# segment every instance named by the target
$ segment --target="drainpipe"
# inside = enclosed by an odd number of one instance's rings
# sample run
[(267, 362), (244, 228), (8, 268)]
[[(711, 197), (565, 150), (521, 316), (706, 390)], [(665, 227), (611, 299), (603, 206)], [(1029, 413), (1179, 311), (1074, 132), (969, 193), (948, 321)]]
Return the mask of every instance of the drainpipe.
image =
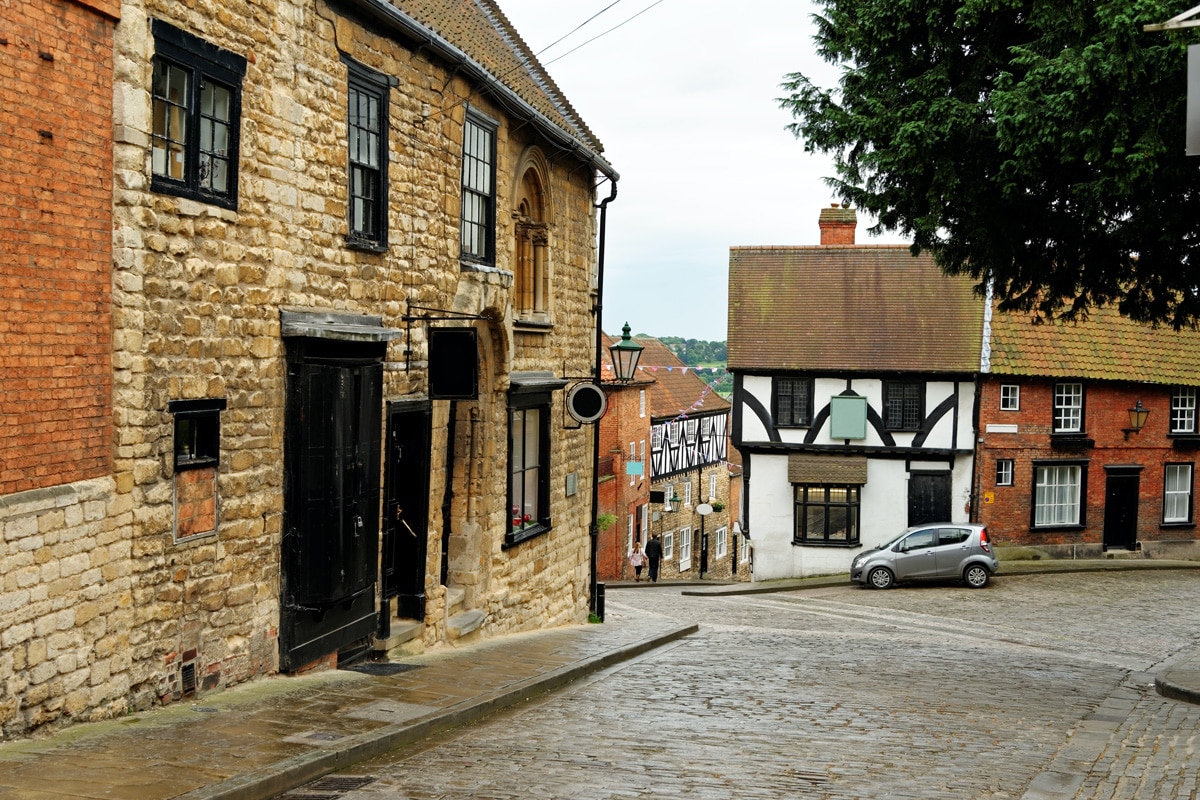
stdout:
[[(611, 175), (611, 190), (609, 196), (601, 201), (598, 207), (600, 211), (598, 245), (597, 282), (597, 296), (594, 308), (596, 321), (594, 372), (594, 384), (599, 387), (601, 383), (601, 371), (603, 347), (602, 333), (603, 329), (602, 318), (607, 205), (617, 197), (617, 178)], [(600, 419), (593, 423), (593, 448), (592, 461), (593, 470), (591, 516), (589, 529), (591, 546), (590, 551), (589, 605), (591, 612), (599, 617), (603, 622), (603, 608), (598, 608), (597, 601), (598, 510), (598, 460), (601, 442)]]

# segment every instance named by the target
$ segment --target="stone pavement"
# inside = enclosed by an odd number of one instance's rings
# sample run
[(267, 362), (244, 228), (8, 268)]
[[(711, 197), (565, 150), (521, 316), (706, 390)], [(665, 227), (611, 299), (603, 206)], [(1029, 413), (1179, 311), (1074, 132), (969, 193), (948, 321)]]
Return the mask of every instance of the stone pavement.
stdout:
[[(695, 632), (698, 628), (655, 616), (509, 636), (406, 658), (395, 662), (300, 676), (265, 679), (182, 703), (106, 722), (73, 726), (43, 738), (0, 743), (0, 800), (48, 800), (52, 798), (120, 798), (124, 800), (248, 800), (271, 797), (373, 756), (470, 722)], [(1200, 569), (1200, 563), (1138, 560), (1004, 562), (999, 577), (1031, 573), (1125, 569)], [(1200, 654), (1176, 659), (1156, 680), (1162, 695), (1200, 704)], [(679, 585), (686, 595), (745, 594), (847, 584), (845, 576), (752, 584)], [(644, 584), (607, 584), (611, 588)]]

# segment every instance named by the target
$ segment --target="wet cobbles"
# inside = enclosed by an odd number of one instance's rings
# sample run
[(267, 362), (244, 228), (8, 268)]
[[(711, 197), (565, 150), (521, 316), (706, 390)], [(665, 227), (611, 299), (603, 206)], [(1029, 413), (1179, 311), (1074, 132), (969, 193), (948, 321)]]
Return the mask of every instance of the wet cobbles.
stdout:
[(724, 597), (684, 597), (669, 587), (608, 592), (609, 618), (701, 623), (700, 633), (594, 676), (562, 691), (397, 756), (357, 766), (377, 779), (346, 800), (394, 798), (869, 798), (1174, 798), (1196, 796), (1200, 707), (1163, 698), (1153, 691), (1152, 672), (1198, 643), (1200, 620), (1192, 611), (1200, 574), (1151, 571), (1138, 574), (1078, 574), (1000, 578), (982, 592), (951, 586), (872, 591), (841, 587), (783, 594)]

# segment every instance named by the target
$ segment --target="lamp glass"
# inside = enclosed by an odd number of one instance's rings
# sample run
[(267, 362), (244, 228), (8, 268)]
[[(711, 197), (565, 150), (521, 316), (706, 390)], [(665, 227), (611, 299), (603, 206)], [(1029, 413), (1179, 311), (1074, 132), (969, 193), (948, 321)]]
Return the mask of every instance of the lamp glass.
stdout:
[(627, 382), (632, 380), (636, 374), (637, 363), (644, 348), (631, 340), (630, 327), (627, 322), (623, 327), (621, 340), (610, 347), (616, 381)]
[(1130, 426), (1135, 431), (1140, 431), (1144, 426), (1147, 420), (1149, 413), (1149, 409), (1144, 408), (1140, 399), (1139, 399), (1134, 407), (1129, 409)]

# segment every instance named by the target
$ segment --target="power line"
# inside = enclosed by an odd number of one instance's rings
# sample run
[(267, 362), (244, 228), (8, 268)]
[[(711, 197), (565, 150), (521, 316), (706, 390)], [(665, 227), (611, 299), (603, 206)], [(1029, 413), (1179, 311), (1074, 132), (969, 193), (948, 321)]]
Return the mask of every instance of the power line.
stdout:
[(623, 0), (615, 0), (613, 2), (593, 15), (566, 34), (550, 44), (543, 48), (535, 54), (539, 57), (544, 53), (572, 35), (621, 2)]
[[(609, 29), (587, 40), (563, 54), (543, 63), (543, 67), (548, 66), (560, 60), (593, 42), (613, 32), (627, 24), (656, 6), (665, 1), (663, 0), (655, 0), (655, 1), (627, 19)], [(616, 4), (615, 2), (594, 16), (593, 19), (603, 13)], [(580, 27), (587, 24), (585, 21)], [(589, 18), (588, 22), (592, 21)], [(567, 33), (567, 36), (572, 35)], [(567, 38), (565, 36), (561, 38)], [(557, 41), (553, 44), (557, 44)], [(550, 48), (545, 48), (542, 52), (546, 49)], [(557, 40), (562, 41), (562, 39)], [(579, 28), (574, 29), (578, 30)], [(574, 33), (575, 31), (570, 32)]]

